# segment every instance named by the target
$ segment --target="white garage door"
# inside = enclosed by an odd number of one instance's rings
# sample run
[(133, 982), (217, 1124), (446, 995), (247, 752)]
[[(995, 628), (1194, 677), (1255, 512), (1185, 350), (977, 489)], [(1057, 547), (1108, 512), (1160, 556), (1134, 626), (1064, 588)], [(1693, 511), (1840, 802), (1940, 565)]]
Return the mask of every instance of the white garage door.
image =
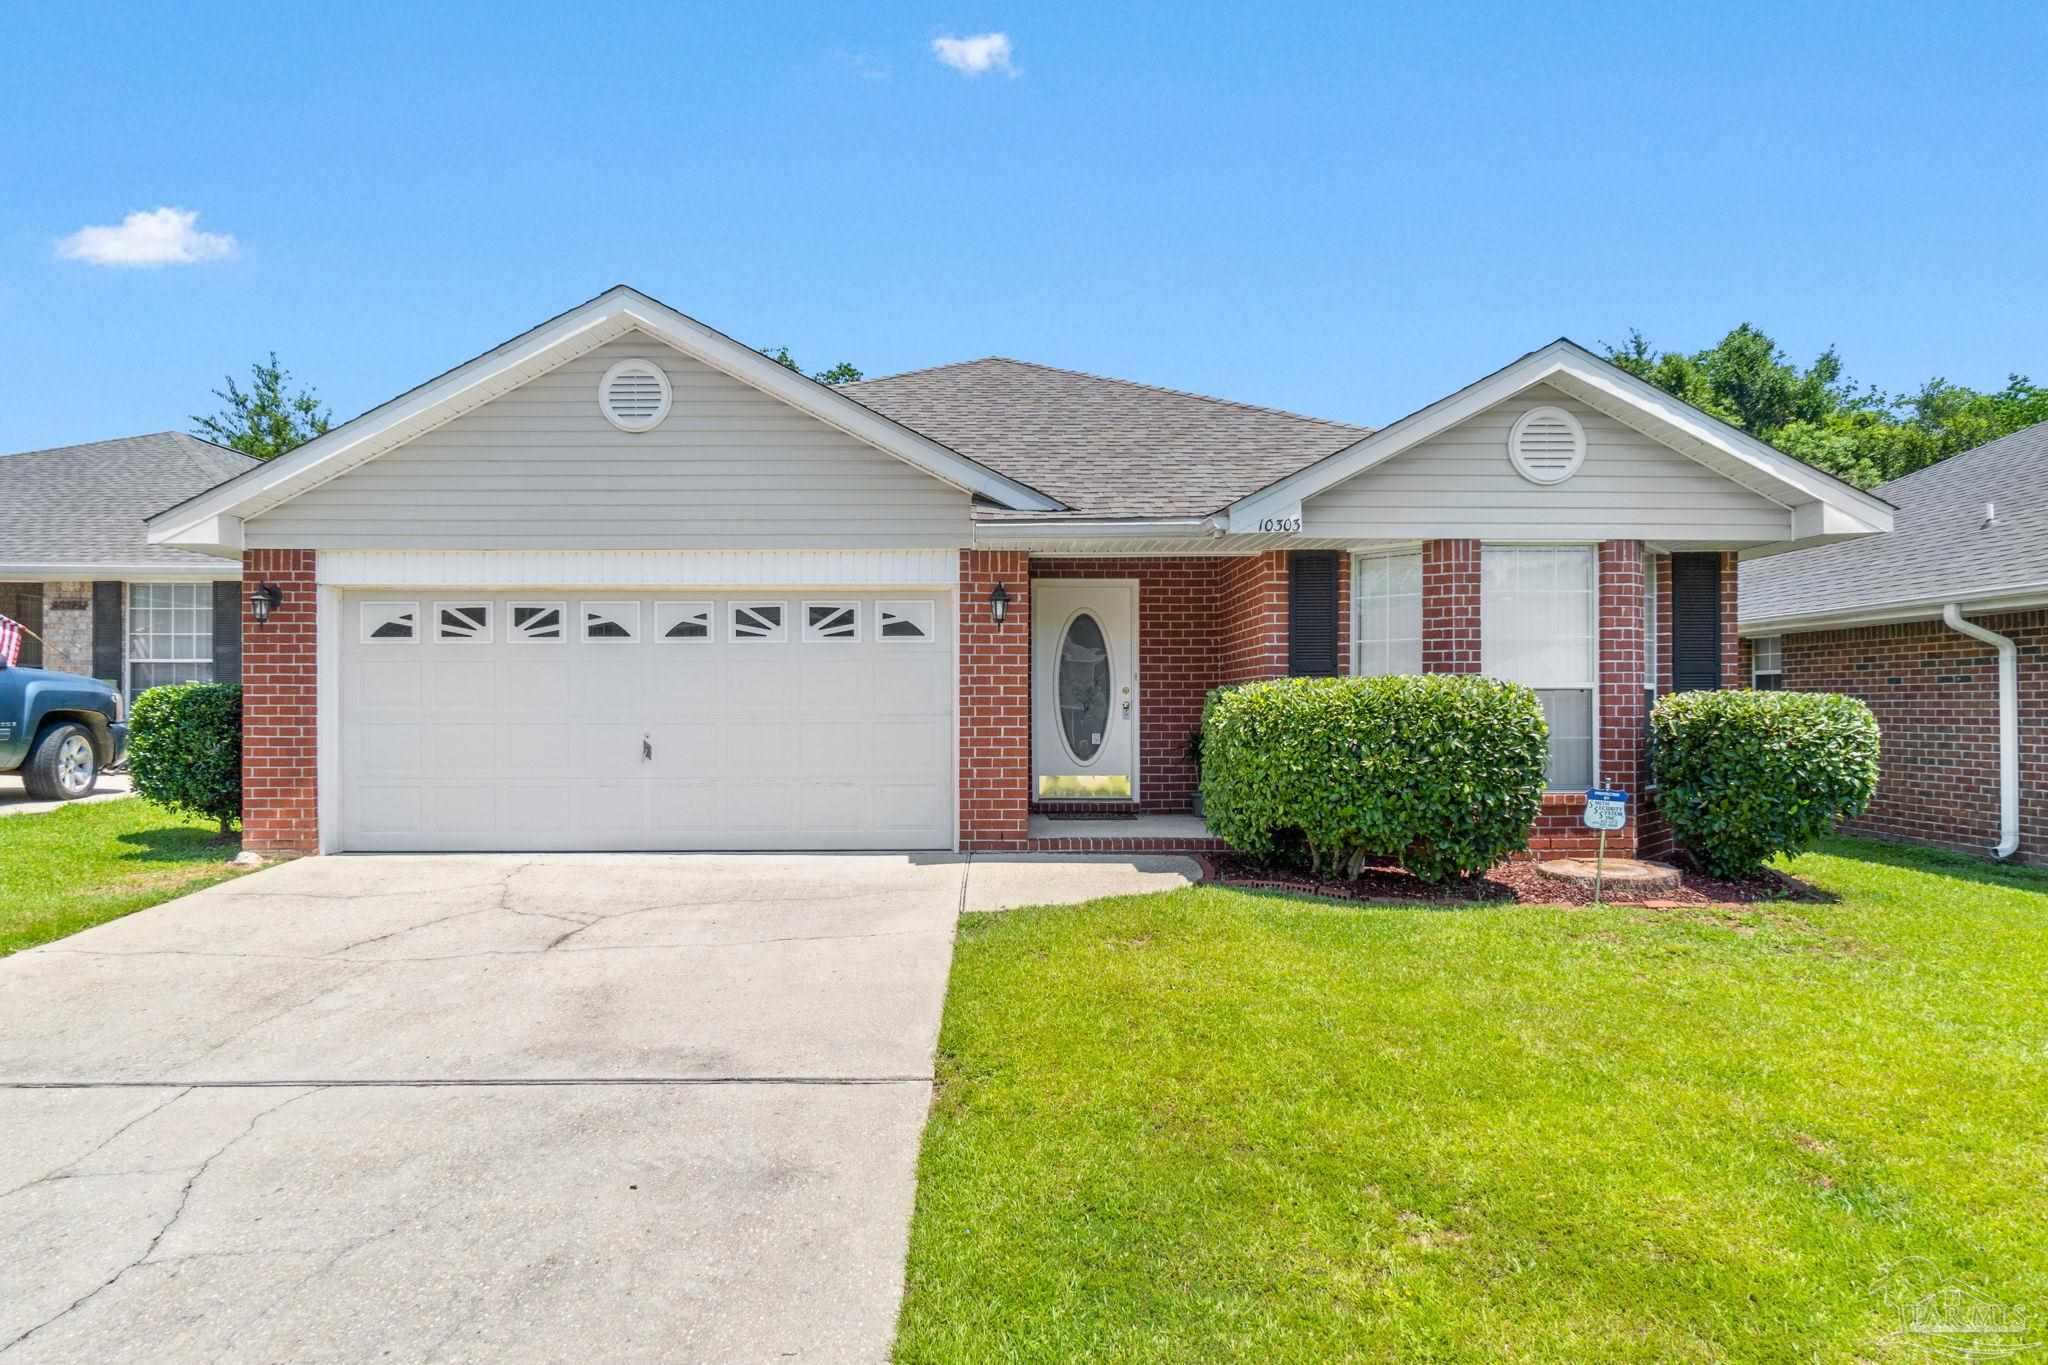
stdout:
[(580, 850), (947, 848), (954, 844), (952, 627), (947, 596), (879, 593), (628, 596), (620, 593), (468, 592), (358, 591), (343, 596), (340, 651), (339, 816), (343, 847), (358, 850)]

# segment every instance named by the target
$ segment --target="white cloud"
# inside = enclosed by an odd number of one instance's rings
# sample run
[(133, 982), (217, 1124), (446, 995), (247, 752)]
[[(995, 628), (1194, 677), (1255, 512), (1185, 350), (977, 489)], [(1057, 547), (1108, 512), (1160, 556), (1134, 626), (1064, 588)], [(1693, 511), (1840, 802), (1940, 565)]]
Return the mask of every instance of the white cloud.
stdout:
[(1007, 34), (996, 32), (960, 38), (943, 36), (933, 40), (932, 49), (939, 61), (969, 77), (976, 77), (992, 70), (1000, 70), (1012, 76), (1017, 74), (1011, 63), (1011, 43)]
[(119, 226), (88, 226), (57, 242), (58, 257), (102, 266), (145, 267), (192, 264), (234, 257), (238, 247), (232, 234), (201, 232), (195, 228), (198, 212), (162, 206), (153, 212), (130, 212)]

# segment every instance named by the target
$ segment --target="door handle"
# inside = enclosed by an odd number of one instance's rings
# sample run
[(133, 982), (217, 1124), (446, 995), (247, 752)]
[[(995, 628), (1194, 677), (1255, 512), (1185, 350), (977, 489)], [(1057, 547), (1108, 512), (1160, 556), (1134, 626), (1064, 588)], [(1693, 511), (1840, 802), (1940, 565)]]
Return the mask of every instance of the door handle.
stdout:
[(1122, 688), (1122, 712), (1127, 718), (1132, 705), (1131, 689), (1128, 685)]

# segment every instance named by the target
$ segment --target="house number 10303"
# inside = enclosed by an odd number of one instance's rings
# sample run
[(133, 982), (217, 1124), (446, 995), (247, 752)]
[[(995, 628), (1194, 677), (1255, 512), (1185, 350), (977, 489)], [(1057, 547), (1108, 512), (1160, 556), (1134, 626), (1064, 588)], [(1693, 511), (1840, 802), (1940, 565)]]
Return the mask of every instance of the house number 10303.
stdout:
[(1299, 533), (1303, 527), (1303, 518), (1299, 516), (1291, 517), (1271, 517), (1263, 519), (1259, 524), (1261, 532), (1276, 533)]

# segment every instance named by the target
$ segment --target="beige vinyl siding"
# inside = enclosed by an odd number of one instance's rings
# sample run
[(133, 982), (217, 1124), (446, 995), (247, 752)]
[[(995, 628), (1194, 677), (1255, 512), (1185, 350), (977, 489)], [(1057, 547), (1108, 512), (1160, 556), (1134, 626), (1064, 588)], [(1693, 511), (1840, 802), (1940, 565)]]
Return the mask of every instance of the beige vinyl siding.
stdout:
[[(650, 338), (623, 336), (246, 523), (247, 546), (325, 549), (474, 549), (953, 548), (972, 540), (969, 495)], [(673, 409), (658, 427), (641, 435), (621, 432), (598, 409), (598, 382), (609, 365), (630, 356), (661, 363), (673, 385)]]
[[(1790, 534), (1790, 511), (1547, 385), (1538, 385), (1304, 503), (1305, 536), (1415, 539), (1439, 537), (1544, 541), (1630, 537), (1672, 542), (1736, 542), (1783, 539)], [(1525, 410), (1546, 404), (1570, 411), (1584, 427), (1588, 453), (1579, 471), (1561, 484), (1540, 487), (1518, 476), (1507, 457), (1508, 429)]]

